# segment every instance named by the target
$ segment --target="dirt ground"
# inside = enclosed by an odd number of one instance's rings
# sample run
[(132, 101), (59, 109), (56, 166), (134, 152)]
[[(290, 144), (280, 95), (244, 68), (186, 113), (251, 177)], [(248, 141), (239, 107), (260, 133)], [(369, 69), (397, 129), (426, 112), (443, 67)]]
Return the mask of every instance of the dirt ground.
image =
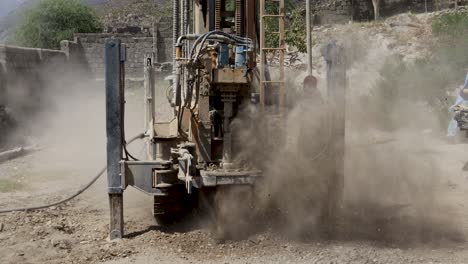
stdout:
[[(437, 223), (421, 221), (415, 224), (408, 218), (398, 217), (386, 207), (375, 207), (360, 217), (355, 218), (346, 216), (344, 222), (337, 227), (339, 235), (334, 239), (319, 239), (312, 236), (304, 240), (288, 237), (268, 225), (260, 233), (256, 233), (243, 240), (220, 243), (214, 239), (207, 224), (193, 224), (176, 226), (170, 229), (159, 227), (153, 220), (151, 214), (151, 198), (131, 188), (125, 192), (125, 238), (117, 242), (107, 242), (108, 214), (104, 177), (84, 195), (65, 205), (35, 212), (19, 212), (0, 215), (0, 263), (243, 263), (468, 263), (468, 244), (465, 239), (468, 232), (468, 179), (461, 169), (465, 161), (466, 145), (449, 145), (442, 141), (433, 141), (425, 147), (425, 153), (414, 153), (407, 151), (409, 160), (413, 154), (434, 161), (441, 177), (436, 186), (437, 200), (442, 209), (435, 214), (451, 221)], [(48, 163), (46, 172), (42, 162), (36, 162), (39, 156), (54, 156), (53, 150), (45, 150), (0, 165), (1, 180), (8, 180), (17, 184), (0, 190), (0, 208), (38, 204), (53, 201), (65, 196), (86, 182), (92, 175), (88, 173), (97, 167), (77, 173), (71, 166), (67, 171), (58, 164), (56, 169)], [(373, 148), (385, 153), (394, 146), (401, 146), (397, 141), (362, 147), (362, 145), (348, 146), (348, 153), (357, 153), (364, 148)], [(366, 204), (360, 204), (359, 209), (350, 204), (344, 211), (353, 211), (357, 215), (366, 209)], [(354, 171), (348, 161), (348, 171)], [(427, 196), (432, 194), (427, 190)]]

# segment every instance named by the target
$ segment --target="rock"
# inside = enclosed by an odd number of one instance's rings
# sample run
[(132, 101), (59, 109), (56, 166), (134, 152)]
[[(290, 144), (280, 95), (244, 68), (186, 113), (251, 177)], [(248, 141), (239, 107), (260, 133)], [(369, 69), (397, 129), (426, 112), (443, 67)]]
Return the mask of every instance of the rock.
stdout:
[(413, 15), (406, 13), (407, 14), (403, 14), (391, 17), (391, 18), (386, 19), (385, 24), (386, 24), (392, 27), (395, 26), (405, 26), (416, 27), (420, 26), (420, 22), (421, 23), (417, 17)]
[(53, 247), (55, 247), (60, 243), (57, 241), (52, 239), (51, 241), (50, 239), (50, 243), (51, 243)]
[(2, 223), (0, 223), (0, 232), (2, 232), (4, 228), (4, 224)]
[(60, 249), (69, 250), (71, 249), (71, 243), (67, 240), (51, 240), (53, 247), (56, 247)]

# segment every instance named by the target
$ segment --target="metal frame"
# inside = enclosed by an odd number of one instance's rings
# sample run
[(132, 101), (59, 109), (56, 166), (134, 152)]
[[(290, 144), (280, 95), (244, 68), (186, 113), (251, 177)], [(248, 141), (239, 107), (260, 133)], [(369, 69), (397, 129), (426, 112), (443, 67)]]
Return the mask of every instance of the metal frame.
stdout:
[(123, 110), (124, 100), (124, 85), (122, 76), (123, 72), (123, 64), (126, 58), (122, 52), (122, 45), (120, 40), (116, 39), (107, 39), (105, 43), (105, 52), (106, 106), (106, 122), (107, 144), (107, 171), (108, 191), (110, 207), (110, 240), (115, 239), (122, 238), (124, 221), (123, 218), (123, 192), (120, 166), (120, 162), (123, 157), (122, 149), (123, 145), (123, 134), (124, 122), (123, 118), (124, 114)]

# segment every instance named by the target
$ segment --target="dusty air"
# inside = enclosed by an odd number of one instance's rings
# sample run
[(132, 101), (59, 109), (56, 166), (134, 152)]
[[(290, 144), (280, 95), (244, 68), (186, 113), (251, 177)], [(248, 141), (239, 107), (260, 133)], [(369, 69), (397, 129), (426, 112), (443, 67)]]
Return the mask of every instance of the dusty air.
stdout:
[(322, 263), (466, 263), (468, 258), (468, 71), (468, 0), (411, 1), (397, 0), (352, 1), (348, 0), (112, 0), (4, 0), (0, 2), (0, 263)]

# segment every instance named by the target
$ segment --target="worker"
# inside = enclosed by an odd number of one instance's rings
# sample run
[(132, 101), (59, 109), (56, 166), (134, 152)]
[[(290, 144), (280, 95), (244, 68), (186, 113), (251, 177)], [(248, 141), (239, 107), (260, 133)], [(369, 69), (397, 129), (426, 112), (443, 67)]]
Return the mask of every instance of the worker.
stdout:
[[(462, 105), (467, 105), (468, 107), (468, 72), (465, 78), (464, 86), (461, 88), (456, 100), (455, 104), (450, 107), (449, 108), (449, 112), (454, 112), (455, 110), (455, 106)], [(452, 118), (449, 123), (448, 127), (447, 136), (449, 139), (453, 139), (458, 131), (458, 126), (457, 121), (453, 118)]]
[[(328, 152), (330, 143), (330, 131), (326, 101), (317, 86), (317, 78), (309, 74), (302, 83), (302, 89), (293, 107), (289, 112), (286, 119), (285, 143), (277, 154), (279, 160), (275, 164), (275, 168), (280, 175), (288, 175), (287, 180), (282, 182), (277, 191), (282, 198), (277, 208), (286, 207), (290, 215), (295, 216), (287, 219), (288, 225), (296, 227), (292, 232), (299, 237), (305, 237), (311, 234), (320, 234), (319, 228), (326, 206), (327, 190), (327, 180), (329, 176)], [(290, 192), (286, 195), (282, 195), (282, 190)], [(292, 195), (289, 190), (295, 190)]]
[(317, 88), (317, 82), (318, 84), (317, 78), (312, 75), (309, 75), (305, 77), (303, 83), (303, 96), (309, 97), (313, 97), (320, 98), (321, 100), (321, 96)]
[(316, 99), (321, 98), (320, 92), (318, 92), (317, 87), (318, 82), (317, 78), (312, 75), (308, 75), (304, 78), (302, 87), (297, 89), (288, 89), (287, 100), (287, 106), (290, 110), (295, 109), (297, 105), (302, 103), (303, 100), (304, 102), (305, 97), (310, 98), (315, 97)]
[(304, 80), (302, 89), (293, 107), (289, 112), (287, 116), (287, 125), (288, 129), (285, 133), (288, 142), (286, 145), (289, 147), (285, 151), (290, 151), (295, 153), (302, 157), (306, 158), (311, 154), (318, 151), (324, 144), (319, 139), (323, 139), (323, 131), (325, 120), (325, 104), (321, 94), (317, 87), (317, 78), (309, 74)]
[(303, 89), (300, 97), (295, 106), (291, 111), (288, 120), (296, 124), (290, 126), (297, 126), (297, 133), (294, 137), (299, 145), (299, 148), (303, 147), (303, 141), (312, 144), (307, 146), (307, 152), (315, 148), (310, 145), (321, 145), (319, 140), (315, 140), (315, 144), (308, 142), (310, 138), (316, 138), (318, 133), (320, 133), (323, 127), (324, 120), (324, 101), (320, 92), (317, 87), (318, 82), (316, 77), (309, 75), (305, 77), (303, 84)]

